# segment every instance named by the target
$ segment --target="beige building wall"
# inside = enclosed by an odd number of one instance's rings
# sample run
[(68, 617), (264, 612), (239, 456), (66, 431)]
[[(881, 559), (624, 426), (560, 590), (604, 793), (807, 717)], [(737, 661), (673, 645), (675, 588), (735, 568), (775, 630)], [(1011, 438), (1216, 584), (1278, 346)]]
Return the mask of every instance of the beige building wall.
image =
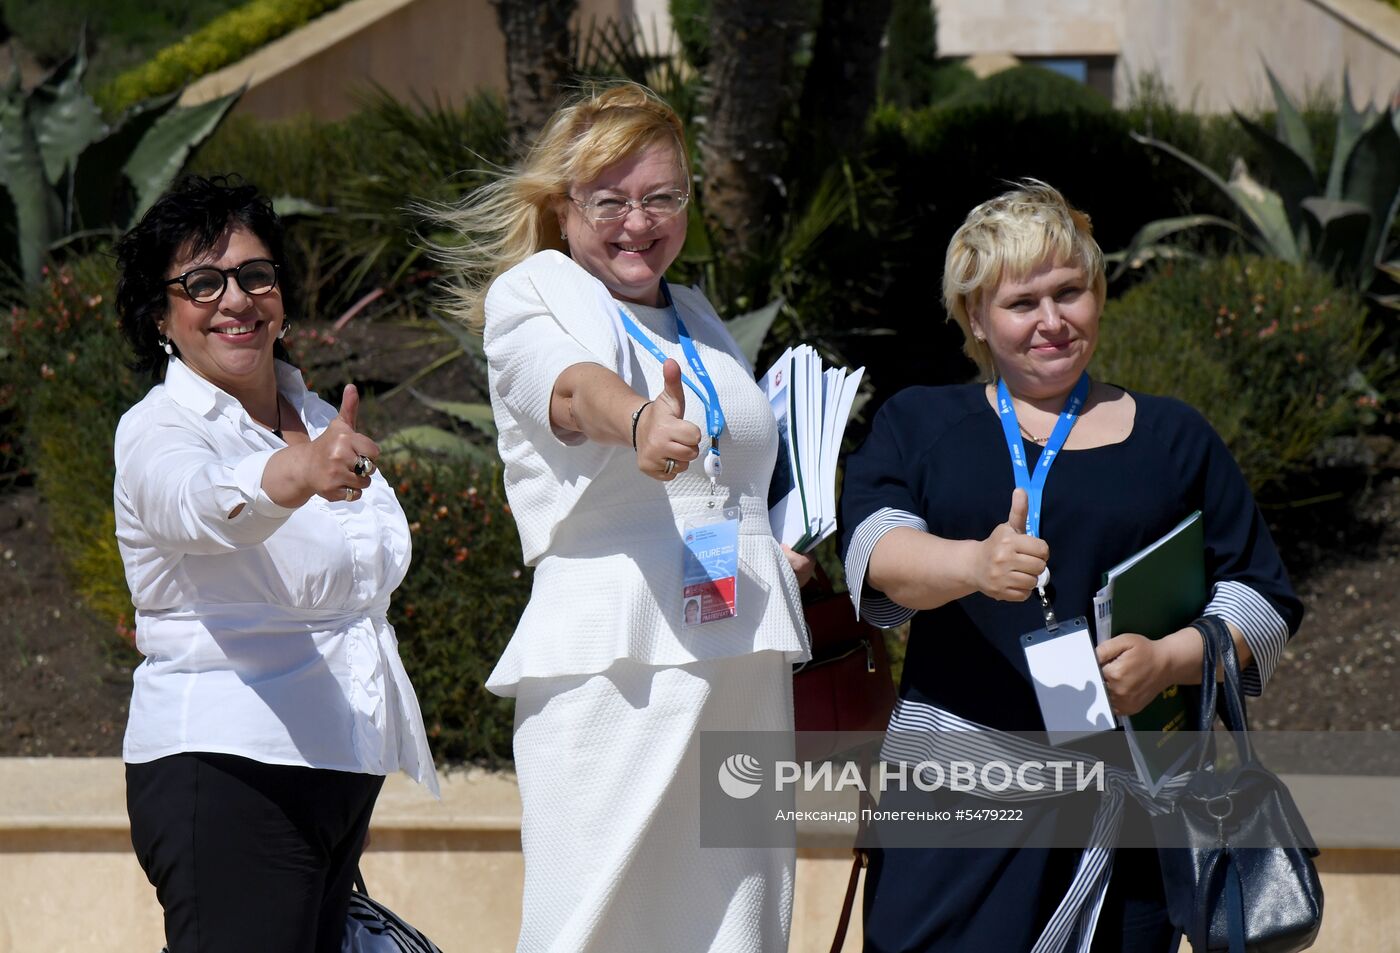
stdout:
[(1020, 57), (1116, 56), (1115, 101), (1126, 102), (1132, 76), (1154, 71), (1164, 79), (1180, 103), (1202, 111), (1225, 111), (1232, 107), (1246, 108), (1272, 102), (1262, 63), (1267, 62), (1290, 92), (1300, 95), (1315, 87), (1338, 91), (1343, 67), (1348, 70), (1356, 99), (1384, 101), (1400, 87), (1400, 12), (1376, 0), (1056, 0), (936, 0), (939, 54), (960, 57), (1005, 53)]
[[(453, 102), (480, 88), (505, 88), (505, 50), (494, 7), (488, 0), (353, 0), (338, 9), (190, 86), (181, 101), (188, 104), (205, 101), (247, 84), (248, 89), (237, 107), (238, 113), (264, 119), (282, 119), (306, 113), (325, 119), (342, 118), (356, 110), (358, 95), (376, 83), (401, 100), (417, 95), (431, 102), (436, 95)], [(665, 0), (579, 0), (578, 21), (582, 24), (610, 19), (637, 20), (651, 37), (670, 38), (670, 23)]]

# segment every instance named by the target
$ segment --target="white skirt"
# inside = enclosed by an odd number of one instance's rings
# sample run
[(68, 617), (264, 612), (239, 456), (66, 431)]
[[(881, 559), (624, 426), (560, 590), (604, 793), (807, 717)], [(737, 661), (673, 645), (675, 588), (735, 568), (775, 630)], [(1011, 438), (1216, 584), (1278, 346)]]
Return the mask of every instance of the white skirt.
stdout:
[(525, 877), (519, 953), (612, 953), (663, 949), (671, 953), (783, 953), (788, 947), (796, 851), (782, 848), (720, 848), (700, 846), (699, 732), (703, 730), (792, 731), (791, 666), (783, 652), (767, 651), (670, 667), (644, 666), (624, 658), (600, 674), (521, 680), (518, 689), (514, 749), (523, 810), (522, 831)]

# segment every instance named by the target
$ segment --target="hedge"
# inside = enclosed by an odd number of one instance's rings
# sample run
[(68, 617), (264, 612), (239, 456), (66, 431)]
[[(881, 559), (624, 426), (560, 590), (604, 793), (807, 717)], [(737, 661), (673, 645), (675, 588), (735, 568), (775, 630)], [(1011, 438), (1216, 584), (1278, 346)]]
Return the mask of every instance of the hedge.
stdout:
[(1093, 370), (1100, 378), (1130, 388), (1178, 397), (1205, 413), (1220, 434), (1256, 490), (1277, 490), (1288, 477), (1312, 466), (1326, 438), (1358, 429), (1359, 417), (1374, 408), (1374, 400), (1361, 388), (1368, 340), (1366, 304), (1358, 294), (1337, 287), (1323, 270), (1268, 258), (1231, 256), (1220, 259), (1166, 264), (1152, 277), (1106, 305)]
[(239, 60), (272, 41), (298, 28), (318, 16), (343, 4), (347, 0), (252, 0), (217, 18), (183, 40), (158, 52), (147, 62), (118, 76), (96, 94), (97, 101), (110, 112), (119, 112), (146, 99), (176, 91), (193, 81)]

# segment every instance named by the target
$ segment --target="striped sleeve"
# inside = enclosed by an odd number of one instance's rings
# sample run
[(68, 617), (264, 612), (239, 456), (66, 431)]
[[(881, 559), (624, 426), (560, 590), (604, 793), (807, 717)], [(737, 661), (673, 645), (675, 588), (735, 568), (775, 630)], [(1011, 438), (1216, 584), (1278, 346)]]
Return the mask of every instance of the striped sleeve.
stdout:
[(865, 587), (865, 576), (874, 547), (885, 534), (896, 527), (910, 527), (922, 532), (927, 532), (927, 522), (912, 513), (889, 507), (882, 507), (865, 518), (853, 532), (846, 554), (844, 565), (847, 583), (857, 616), (881, 628), (893, 628), (910, 619), (917, 611), (897, 604), (881, 593)]
[(1253, 660), (1241, 673), (1241, 685), (1246, 695), (1259, 696), (1278, 664), (1289, 636), (1289, 629), (1284, 619), (1268, 600), (1254, 589), (1241, 582), (1226, 579), (1214, 585), (1211, 599), (1203, 613), (1216, 616), (1231, 624), (1240, 631), (1253, 656)]

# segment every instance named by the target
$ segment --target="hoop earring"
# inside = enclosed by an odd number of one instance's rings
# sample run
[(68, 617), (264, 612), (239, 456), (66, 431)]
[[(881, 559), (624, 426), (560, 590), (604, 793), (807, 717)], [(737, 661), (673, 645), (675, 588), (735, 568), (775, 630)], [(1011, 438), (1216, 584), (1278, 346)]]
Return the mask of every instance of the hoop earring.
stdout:
[(174, 352), (174, 348), (169, 338), (161, 334), (158, 338), (158, 344), (168, 356), (173, 356)]
[(292, 325), (291, 321), (284, 318), (282, 325), (277, 336), (278, 340), (281, 340), (285, 338)]

